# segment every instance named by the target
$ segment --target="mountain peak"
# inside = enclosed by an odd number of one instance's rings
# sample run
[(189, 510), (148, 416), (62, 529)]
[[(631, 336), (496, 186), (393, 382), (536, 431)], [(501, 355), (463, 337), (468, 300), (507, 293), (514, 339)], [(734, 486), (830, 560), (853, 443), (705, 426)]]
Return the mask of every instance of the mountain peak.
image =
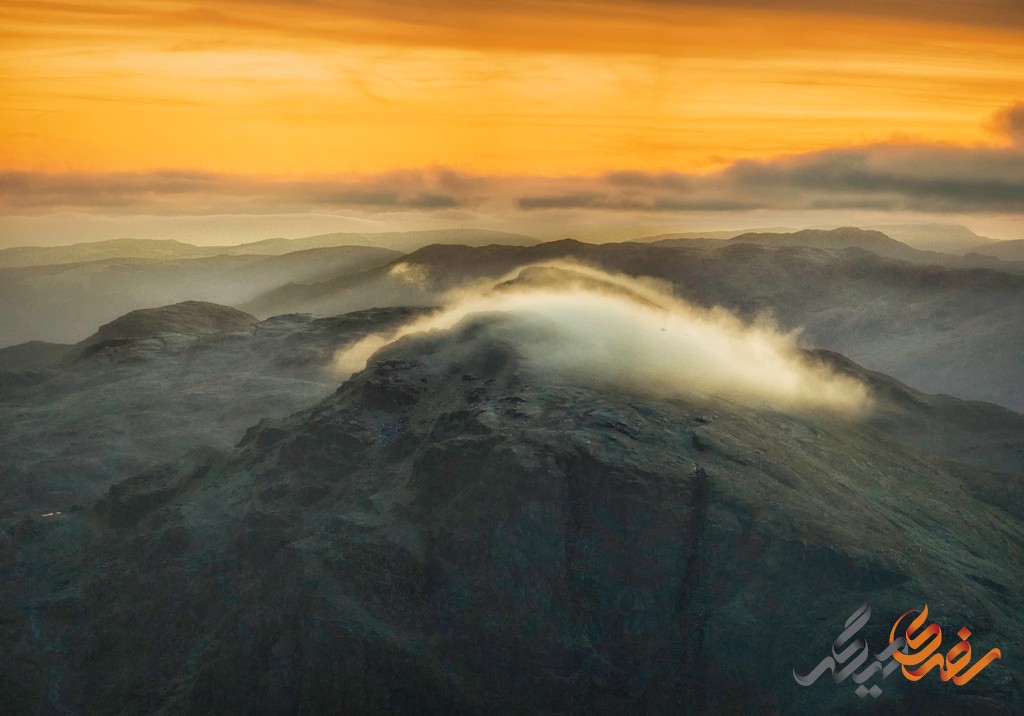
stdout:
[(146, 338), (163, 333), (182, 333), (199, 334), (246, 327), (259, 321), (254, 316), (230, 307), (203, 301), (186, 301), (160, 307), (134, 310), (101, 326), (93, 335), (80, 342), (76, 347), (85, 348), (110, 341)]

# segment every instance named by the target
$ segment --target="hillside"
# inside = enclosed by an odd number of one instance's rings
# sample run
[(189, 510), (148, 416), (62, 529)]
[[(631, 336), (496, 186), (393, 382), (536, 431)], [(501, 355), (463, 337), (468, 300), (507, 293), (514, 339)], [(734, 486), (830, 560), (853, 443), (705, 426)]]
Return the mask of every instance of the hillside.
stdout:
[(306, 315), (281, 316), (261, 322), (231, 308), (197, 304), (135, 311), (105, 326), (79, 346), (28, 345), (0, 351), (0, 454), (4, 454), (4, 470), (0, 472), (0, 518), (21, 510), (43, 512), (89, 501), (112, 485), (153, 464), (177, 459), (203, 445), (227, 450), (241, 439), (246, 429), (264, 418), (282, 417), (325, 397), (337, 386), (337, 376), (328, 368), (335, 349), (416, 314), (411, 309), (387, 309), (319, 319)]
[(150, 338), (162, 334), (204, 334), (245, 328), (257, 322), (255, 317), (230, 307), (207, 302), (188, 301), (156, 308), (135, 310), (99, 327), (95, 333), (77, 344), (76, 348), (82, 349), (103, 344), (121, 344), (134, 339)]
[(893, 618), (928, 601), (946, 626), (971, 625), (976, 651), (1002, 645), (1005, 654), (967, 689), (890, 677), (875, 707), (889, 713), (1013, 714), (1024, 706), (1019, 674), (1024, 517), (1020, 510), (1024, 416), (993, 407), (928, 397), (829, 353), (808, 353), (805, 359), (868, 384), (874, 404), (864, 417), (762, 406), (713, 394), (658, 397), (594, 382), (579, 372), (551, 374), (523, 337), (542, 338), (529, 313), (471, 316), (449, 329), (409, 336), (388, 345), (336, 392), (288, 418), (261, 421), (234, 449), (206, 450), (124, 480), (78, 510), (50, 502), (60, 515), (18, 513), (0, 521), (0, 700), (18, 712), (34, 709), (98, 711), (113, 703), (131, 711), (209, 713), (325, 712), (343, 703), (348, 713), (863, 713), (866, 705), (848, 687), (795, 685), (790, 672), (807, 669), (825, 655), (848, 613), (868, 601), (878, 618), (864, 636), (876, 645)]

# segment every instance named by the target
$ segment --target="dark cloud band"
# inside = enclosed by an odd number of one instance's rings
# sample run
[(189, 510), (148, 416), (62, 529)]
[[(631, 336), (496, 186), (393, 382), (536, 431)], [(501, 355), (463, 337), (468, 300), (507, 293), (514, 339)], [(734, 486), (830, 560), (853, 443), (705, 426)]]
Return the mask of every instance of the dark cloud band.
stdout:
[(45, 174), (26, 172), (0, 172), (0, 211), (28, 215), (68, 210), (117, 215), (148, 214), (166, 215), (295, 213), (338, 210), (434, 212), (456, 209), (531, 212), (550, 210), (590, 210), (630, 212), (715, 212), (759, 209), (784, 210), (859, 209), (940, 213), (1024, 213), (1024, 106), (1018, 105), (1001, 112), (997, 119), (1013, 143), (1000, 147), (961, 147), (915, 144), (881, 144), (808, 153), (762, 161), (742, 160), (715, 174), (613, 172), (594, 177), (533, 178), (471, 175), (438, 169), (316, 180), (290, 180), (181, 171), (109, 174)]

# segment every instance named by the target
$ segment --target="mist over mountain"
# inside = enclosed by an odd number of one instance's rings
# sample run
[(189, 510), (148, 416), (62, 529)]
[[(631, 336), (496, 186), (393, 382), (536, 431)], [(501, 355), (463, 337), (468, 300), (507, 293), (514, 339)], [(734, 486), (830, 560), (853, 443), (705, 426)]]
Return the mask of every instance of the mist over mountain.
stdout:
[[(314, 249), (275, 256), (223, 256), (184, 260), (112, 259), (84, 264), (6, 269), (8, 296), (46, 282), (65, 311), (100, 289), (130, 288), (156, 302), (160, 285), (183, 300), (129, 311), (79, 327), (74, 343), (28, 342), (0, 350), (0, 706), (13, 713), (538, 713), (1018, 714), (1024, 707), (1021, 685), (1024, 423), (1020, 358), (1024, 352), (1024, 276), (1012, 272), (931, 265), (879, 255), (915, 250), (874, 231), (842, 230), (597, 246), (568, 240), (531, 245), (430, 245), (405, 254), (368, 247)], [(866, 601), (878, 617), (862, 635), (879, 650), (896, 615), (929, 602), (945, 634), (969, 625), (976, 653), (999, 646), (1003, 654), (966, 688), (892, 676), (872, 704), (846, 684), (799, 685), (792, 679), (825, 657), (852, 609)], [(224, 306), (185, 291), (208, 284), (245, 299)], [(34, 315), (39, 326), (58, 321), (43, 304)]]
[(104, 323), (134, 309), (194, 300), (241, 306), (270, 290), (293, 283), (306, 284), (382, 265), (404, 253), (434, 243), (456, 243), (473, 246), (500, 243), (515, 245), (534, 245), (537, 240), (517, 234), (473, 229), (372, 233), (338, 233), (295, 239), (273, 239), (234, 246), (194, 246), (175, 241), (120, 240), (51, 247), (29, 247), (0, 250), (0, 348), (34, 340), (71, 344), (84, 338), (97, 324)]
[(15, 1), (1, 6), (0, 84), (0, 716), (1024, 716), (1024, 0), (601, 0), (488, 2), (387, 0)]
[(570, 258), (611, 271), (669, 281), (676, 295), (704, 307), (724, 306), (748, 319), (768, 313), (786, 330), (800, 330), (807, 345), (833, 349), (927, 391), (995, 402), (1024, 410), (1019, 353), (1024, 349), (1021, 315), (1024, 310), (1024, 276), (985, 269), (951, 268), (890, 260), (860, 248), (827, 249), (775, 244), (776, 238), (766, 238), (761, 246), (739, 241), (600, 244), (594, 245), (567, 240), (530, 247), (485, 247), (431, 246), (367, 272), (344, 274), (328, 281), (277, 288), (239, 307), (257, 315), (302, 311), (328, 314), (385, 305), (442, 305), (448, 293), (482, 280), (493, 280), (532, 263)]
[[(92, 420), (139, 422), (159, 405), (160, 423), (142, 429), (162, 433), (176, 419), (197, 424), (179, 443), (193, 452), (129, 477), (97, 476), (70, 507), (66, 484), (52, 478), (0, 517), (0, 700), (18, 712), (124, 710), (185, 713), (332, 711), (342, 704), (349, 713), (714, 713), (750, 711), (795, 714), (862, 713), (866, 705), (849, 687), (800, 688), (791, 669), (808, 669), (826, 653), (855, 599), (869, 602), (878, 614), (899, 614), (928, 597), (946, 625), (971, 624), (977, 649), (1001, 644), (1006, 650), (968, 690), (890, 677), (875, 708), (902, 715), (948, 707), (962, 714), (1010, 714), (1020, 711), (1021, 576), (1018, 557), (1024, 543), (1019, 475), (1024, 468), (1024, 416), (998, 407), (923, 394), (833, 353), (800, 350), (773, 331), (773, 350), (795, 362), (797, 386), (825, 374), (867, 391), (871, 407), (852, 415), (824, 404), (780, 407), (704, 378), (681, 390), (629, 379), (658, 358), (594, 350), (558, 305), (518, 303), (467, 311), (436, 326), (421, 313), (394, 311), (316, 319), (293, 315), (215, 334), (168, 334), (132, 339), (2, 394), (9, 417), (27, 428), (15, 443), (39, 450), (60, 434), (32, 433), (48, 421), (23, 413), (27, 406), (81, 416), (67, 401), (75, 393), (95, 404)], [(704, 326), (710, 315), (668, 302), (661, 285), (584, 271), (571, 275), (533, 272), (463, 297), (563, 295), (582, 310), (597, 296), (633, 316), (660, 315), (664, 323), (611, 321), (604, 329), (612, 346), (646, 339), (677, 347), (681, 376), (699, 376), (703, 362), (688, 370), (685, 356), (716, 349), (717, 364), (748, 357), (753, 344), (721, 342)], [(306, 407), (285, 418), (281, 398), (300, 403), (298, 383), (371, 339), (381, 341), (361, 372), (305, 392)], [(236, 448), (208, 437), (235, 431), (240, 413), (277, 412), (247, 430)], [(96, 440), (95, 456), (106, 464), (132, 444)], [(616, 368), (577, 370), (571, 348), (581, 342), (582, 353)], [(50, 469), (79, 476), (82, 467), (68, 451)], [(736, 338), (771, 329), (718, 321)], [(878, 624), (865, 635), (877, 645), (887, 624)], [(546, 349), (553, 336), (564, 351), (553, 359)], [(196, 403), (219, 395), (219, 410)], [(134, 405), (101, 397), (134, 395)]]

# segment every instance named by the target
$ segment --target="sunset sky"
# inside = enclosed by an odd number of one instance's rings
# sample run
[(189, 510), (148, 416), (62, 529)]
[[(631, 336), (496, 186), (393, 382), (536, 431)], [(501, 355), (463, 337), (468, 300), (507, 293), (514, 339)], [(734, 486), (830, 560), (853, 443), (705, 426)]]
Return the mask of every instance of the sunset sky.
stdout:
[(325, 231), (478, 225), (561, 235), (632, 231), (891, 220), (960, 222), (999, 238), (1024, 238), (1024, 4), (1017, 0), (915, 0), (637, 1), (625, 2), (333, 0), (226, 0), (213, 4), (167, 0), (4, 0), (0, 10), (0, 246), (136, 236), (224, 243)]

